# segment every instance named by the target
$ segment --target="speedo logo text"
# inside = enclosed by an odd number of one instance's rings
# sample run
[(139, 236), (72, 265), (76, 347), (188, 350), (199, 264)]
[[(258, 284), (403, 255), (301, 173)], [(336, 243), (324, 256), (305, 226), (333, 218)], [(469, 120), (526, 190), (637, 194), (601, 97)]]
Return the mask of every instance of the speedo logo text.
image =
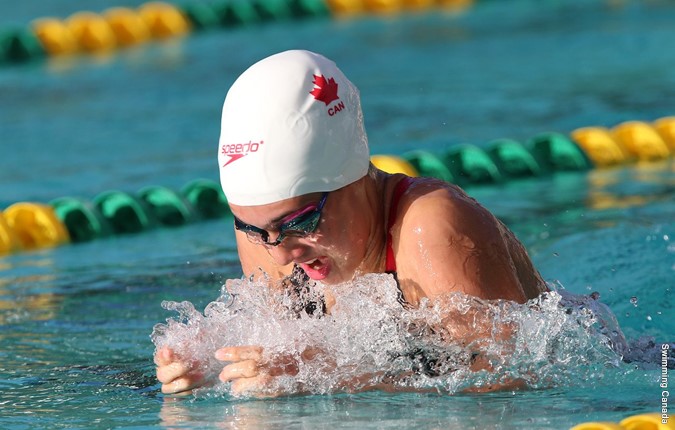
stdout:
[(230, 159), (222, 166), (224, 167), (235, 161), (236, 161), (249, 154), (252, 153), (258, 152), (260, 148), (265, 142), (261, 140), (260, 142), (256, 142), (250, 141), (247, 143), (230, 144), (226, 144), (222, 145), (221, 150), (222, 154), (226, 155)]

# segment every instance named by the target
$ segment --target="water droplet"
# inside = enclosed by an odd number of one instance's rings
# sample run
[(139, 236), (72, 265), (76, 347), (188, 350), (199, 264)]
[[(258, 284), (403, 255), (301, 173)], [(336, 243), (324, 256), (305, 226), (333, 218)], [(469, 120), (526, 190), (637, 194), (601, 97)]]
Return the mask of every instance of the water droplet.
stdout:
[(634, 307), (637, 307), (638, 303), (638, 298), (636, 296), (632, 296), (630, 299), (630, 303), (634, 305)]

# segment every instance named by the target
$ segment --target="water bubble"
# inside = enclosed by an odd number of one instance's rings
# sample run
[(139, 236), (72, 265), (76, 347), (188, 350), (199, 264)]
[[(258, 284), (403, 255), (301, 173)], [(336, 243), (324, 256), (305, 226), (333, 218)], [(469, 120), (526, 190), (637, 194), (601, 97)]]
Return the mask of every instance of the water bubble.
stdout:
[[(279, 357), (294, 361), (297, 373), (277, 377), (264, 389), (276, 393), (295, 393), (299, 390), (315, 394), (328, 394), (355, 387), (345, 387), (345, 381), (359, 381), (356, 389), (388, 383), (393, 389), (436, 390), (452, 394), (477, 385), (497, 384), (504, 379), (521, 379), (531, 388), (579, 384), (594, 381), (621, 362), (620, 351), (625, 342), (615, 317), (606, 306), (591, 297), (571, 294), (561, 290), (546, 293), (524, 304), (502, 300), (486, 301), (459, 293), (443, 295), (433, 300), (423, 298), (417, 308), (406, 307), (400, 303), (398, 286), (391, 275), (368, 275), (342, 285), (302, 284), (300, 290), (288, 285), (270, 287), (268, 282), (246, 279), (229, 280), (222, 296), (200, 312), (189, 302), (165, 302), (163, 307), (180, 315), (155, 326), (151, 337), (157, 347), (166, 346), (175, 350), (217, 383), (212, 387), (199, 389), (197, 396), (231, 396), (231, 385), (218, 382), (217, 377), (224, 364), (214, 358), (214, 351), (225, 346), (257, 345), (263, 347), (263, 359), (271, 362)], [(310, 313), (308, 303), (319, 303), (329, 293), (336, 303), (325, 313), (317, 307)], [(471, 370), (477, 356), (493, 367), (491, 372)]]
[(663, 235), (663, 240), (665, 241), (669, 241), (670, 237), (669, 239), (669, 235), (665, 234), (667, 235)]
[(638, 305), (638, 298), (636, 296), (632, 296), (630, 299), (630, 303), (633, 304), (634, 307), (637, 307)]
[(648, 321), (652, 321), (652, 317), (649, 315), (647, 315), (646, 318)]

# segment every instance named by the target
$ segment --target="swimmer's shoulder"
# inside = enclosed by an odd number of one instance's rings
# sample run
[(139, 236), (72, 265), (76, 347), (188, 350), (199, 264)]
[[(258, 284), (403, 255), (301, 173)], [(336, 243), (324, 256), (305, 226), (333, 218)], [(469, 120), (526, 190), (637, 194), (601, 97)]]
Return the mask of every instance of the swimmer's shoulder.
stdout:
[(397, 218), (402, 228), (416, 229), (425, 228), (434, 230), (434, 220), (438, 219), (444, 221), (438, 226), (449, 225), (459, 227), (463, 225), (469, 228), (479, 228), (483, 223), (495, 223), (494, 216), (474, 199), (468, 195), (459, 186), (433, 178), (411, 178), (408, 189), (403, 193), (397, 212)]

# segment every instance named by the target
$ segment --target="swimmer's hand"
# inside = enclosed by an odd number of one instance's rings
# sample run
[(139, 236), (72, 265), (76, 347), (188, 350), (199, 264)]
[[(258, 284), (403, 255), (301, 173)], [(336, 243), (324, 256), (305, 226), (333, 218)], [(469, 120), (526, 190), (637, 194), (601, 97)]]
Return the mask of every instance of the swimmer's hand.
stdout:
[(296, 376), (299, 371), (297, 361), (291, 356), (280, 356), (264, 360), (263, 355), (263, 348), (259, 346), (238, 346), (236, 347), (225, 347), (216, 351), (215, 358), (226, 363), (218, 378), (224, 383), (231, 382), (231, 393), (236, 396), (275, 397), (286, 393), (274, 390), (272, 382), (274, 378), (284, 375)]
[(206, 385), (205, 375), (201, 371), (197, 370), (200, 367), (196, 363), (184, 360), (168, 347), (162, 347), (156, 353), (154, 357), (154, 361), (157, 366), (156, 372), (157, 378), (162, 384), (161, 393), (168, 394), (186, 395), (191, 394), (193, 389)]

